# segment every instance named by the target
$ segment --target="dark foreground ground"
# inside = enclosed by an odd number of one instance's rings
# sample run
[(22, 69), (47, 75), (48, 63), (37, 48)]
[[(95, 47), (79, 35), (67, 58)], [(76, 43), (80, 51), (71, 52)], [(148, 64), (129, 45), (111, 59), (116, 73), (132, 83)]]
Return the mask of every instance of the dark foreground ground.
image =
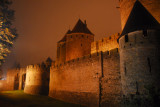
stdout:
[(54, 99), (47, 96), (33, 95), (31, 95), (23, 93), (23, 91), (3, 91), (5, 92), (0, 92), (0, 107), (80, 107), (82, 106), (68, 103)]

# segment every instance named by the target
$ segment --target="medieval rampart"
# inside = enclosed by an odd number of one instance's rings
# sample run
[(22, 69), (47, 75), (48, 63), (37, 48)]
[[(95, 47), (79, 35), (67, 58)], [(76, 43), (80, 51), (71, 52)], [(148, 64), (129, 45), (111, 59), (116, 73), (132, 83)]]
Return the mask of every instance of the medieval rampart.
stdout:
[(135, 96), (136, 95), (140, 95), (140, 97), (144, 99), (149, 97), (146, 96), (152, 97), (152, 93), (150, 93), (151, 90), (154, 91), (154, 95), (155, 94), (159, 93), (160, 86), (158, 85), (160, 84), (159, 80), (160, 72), (159, 74), (160, 69), (160, 65), (159, 67), (160, 61), (160, 39), (159, 34), (160, 36), (160, 31), (152, 30), (147, 30), (147, 35), (144, 35), (144, 31), (140, 30), (138, 31), (132, 32), (127, 35), (122, 36), (119, 40), (120, 50), (120, 59), (121, 77), (123, 94), (128, 97), (132, 97), (132, 100)]
[(22, 77), (26, 72), (25, 68), (21, 68), (19, 69), (11, 69), (7, 71), (7, 73), (6, 80), (0, 80), (0, 91), (5, 91), (9, 90), (7, 91), (14, 90), (19, 90), (17, 89), (21, 90), (22, 88), (22, 83), (23, 85), (22, 78)]
[(7, 89), (6, 90), (7, 86), (7, 81), (5, 80), (0, 80), (0, 91), (6, 91)]
[[(87, 106), (93, 106), (97, 107), (100, 105), (106, 105), (102, 102), (108, 100), (108, 104), (110, 102), (109, 99), (106, 99), (106, 96), (110, 96), (113, 95), (112, 99), (112, 103), (119, 97), (117, 97), (118, 95), (120, 90), (119, 79), (120, 74), (119, 73), (119, 58), (118, 51), (112, 50), (113, 51), (103, 53), (101, 52), (96, 53), (72, 60), (59, 65), (52, 65), (50, 75), (50, 83), (49, 96), (50, 96), (57, 99), (63, 100), (69, 102), (75, 103)], [(109, 90), (112, 89), (111, 93), (107, 93), (108, 89)], [(108, 64), (112, 66), (110, 68)], [(110, 82), (105, 82), (108, 80)], [(111, 74), (106, 74), (109, 73)], [(103, 86), (106, 85), (108, 86)]]
[(91, 53), (100, 52), (102, 51), (103, 52), (111, 50), (117, 48), (119, 48), (119, 44), (117, 43), (117, 39), (118, 39), (120, 34), (118, 32), (117, 34), (107, 37), (103, 38), (103, 39), (98, 41), (92, 42), (91, 47)]
[(25, 93), (34, 94), (48, 94), (49, 80), (49, 72), (47, 72), (39, 65), (29, 65), (28, 67), (27, 65), (26, 72), (26, 81), (24, 91)]

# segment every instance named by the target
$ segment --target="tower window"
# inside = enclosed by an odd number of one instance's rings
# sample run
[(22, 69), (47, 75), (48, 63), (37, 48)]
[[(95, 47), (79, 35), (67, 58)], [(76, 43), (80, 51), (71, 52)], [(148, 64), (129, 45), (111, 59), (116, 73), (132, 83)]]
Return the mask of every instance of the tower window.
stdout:
[(82, 48), (82, 43), (81, 46)]
[(83, 34), (82, 37), (84, 37)]
[(126, 75), (127, 74), (126, 63), (124, 63), (124, 74)]
[(151, 72), (151, 67), (150, 58), (149, 57), (147, 58), (149, 69), (150, 74)]
[(143, 30), (143, 36), (146, 37), (148, 36), (147, 31), (148, 30)]
[(127, 74), (127, 70), (126, 67), (124, 68), (125, 76)]
[(71, 37), (72, 39), (72, 34)]
[(137, 80), (136, 83), (136, 94), (139, 95), (139, 86)]
[(129, 34), (125, 35), (125, 42), (128, 42), (128, 35)]

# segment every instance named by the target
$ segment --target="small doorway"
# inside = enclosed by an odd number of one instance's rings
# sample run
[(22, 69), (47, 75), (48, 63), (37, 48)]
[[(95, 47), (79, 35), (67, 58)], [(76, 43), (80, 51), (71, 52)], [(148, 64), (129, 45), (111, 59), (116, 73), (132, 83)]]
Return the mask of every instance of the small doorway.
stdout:
[(14, 79), (14, 90), (18, 90), (19, 84), (19, 77), (18, 73), (17, 73)]
[(23, 91), (25, 87), (26, 75), (26, 74), (23, 74), (22, 77), (22, 89)]

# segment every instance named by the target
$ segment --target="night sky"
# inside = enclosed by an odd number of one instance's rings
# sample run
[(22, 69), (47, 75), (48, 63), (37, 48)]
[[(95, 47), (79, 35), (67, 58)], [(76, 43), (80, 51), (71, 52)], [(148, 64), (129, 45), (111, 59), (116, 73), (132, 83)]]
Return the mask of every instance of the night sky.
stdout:
[(121, 31), (120, 18), (120, 11), (115, 7), (118, 7), (118, 0), (13, 0), (13, 4), (12, 6), (15, 11), (15, 20), (14, 24), (18, 31), (19, 36), (17, 40), (16, 40), (12, 49), (12, 53), (8, 57), (4, 65), (3, 66), (4, 70), (5, 70), (11, 67), (16, 63), (20, 63), (21, 66), (24, 67), (30, 64), (40, 63), (50, 57), (55, 61), (56, 55), (56, 48), (57, 42), (62, 38), (69, 28), (72, 29), (77, 22), (79, 18), (84, 21), (85, 20), (87, 21), (87, 25), (91, 32), (95, 33), (95, 41), (111, 35), (117, 33)]

